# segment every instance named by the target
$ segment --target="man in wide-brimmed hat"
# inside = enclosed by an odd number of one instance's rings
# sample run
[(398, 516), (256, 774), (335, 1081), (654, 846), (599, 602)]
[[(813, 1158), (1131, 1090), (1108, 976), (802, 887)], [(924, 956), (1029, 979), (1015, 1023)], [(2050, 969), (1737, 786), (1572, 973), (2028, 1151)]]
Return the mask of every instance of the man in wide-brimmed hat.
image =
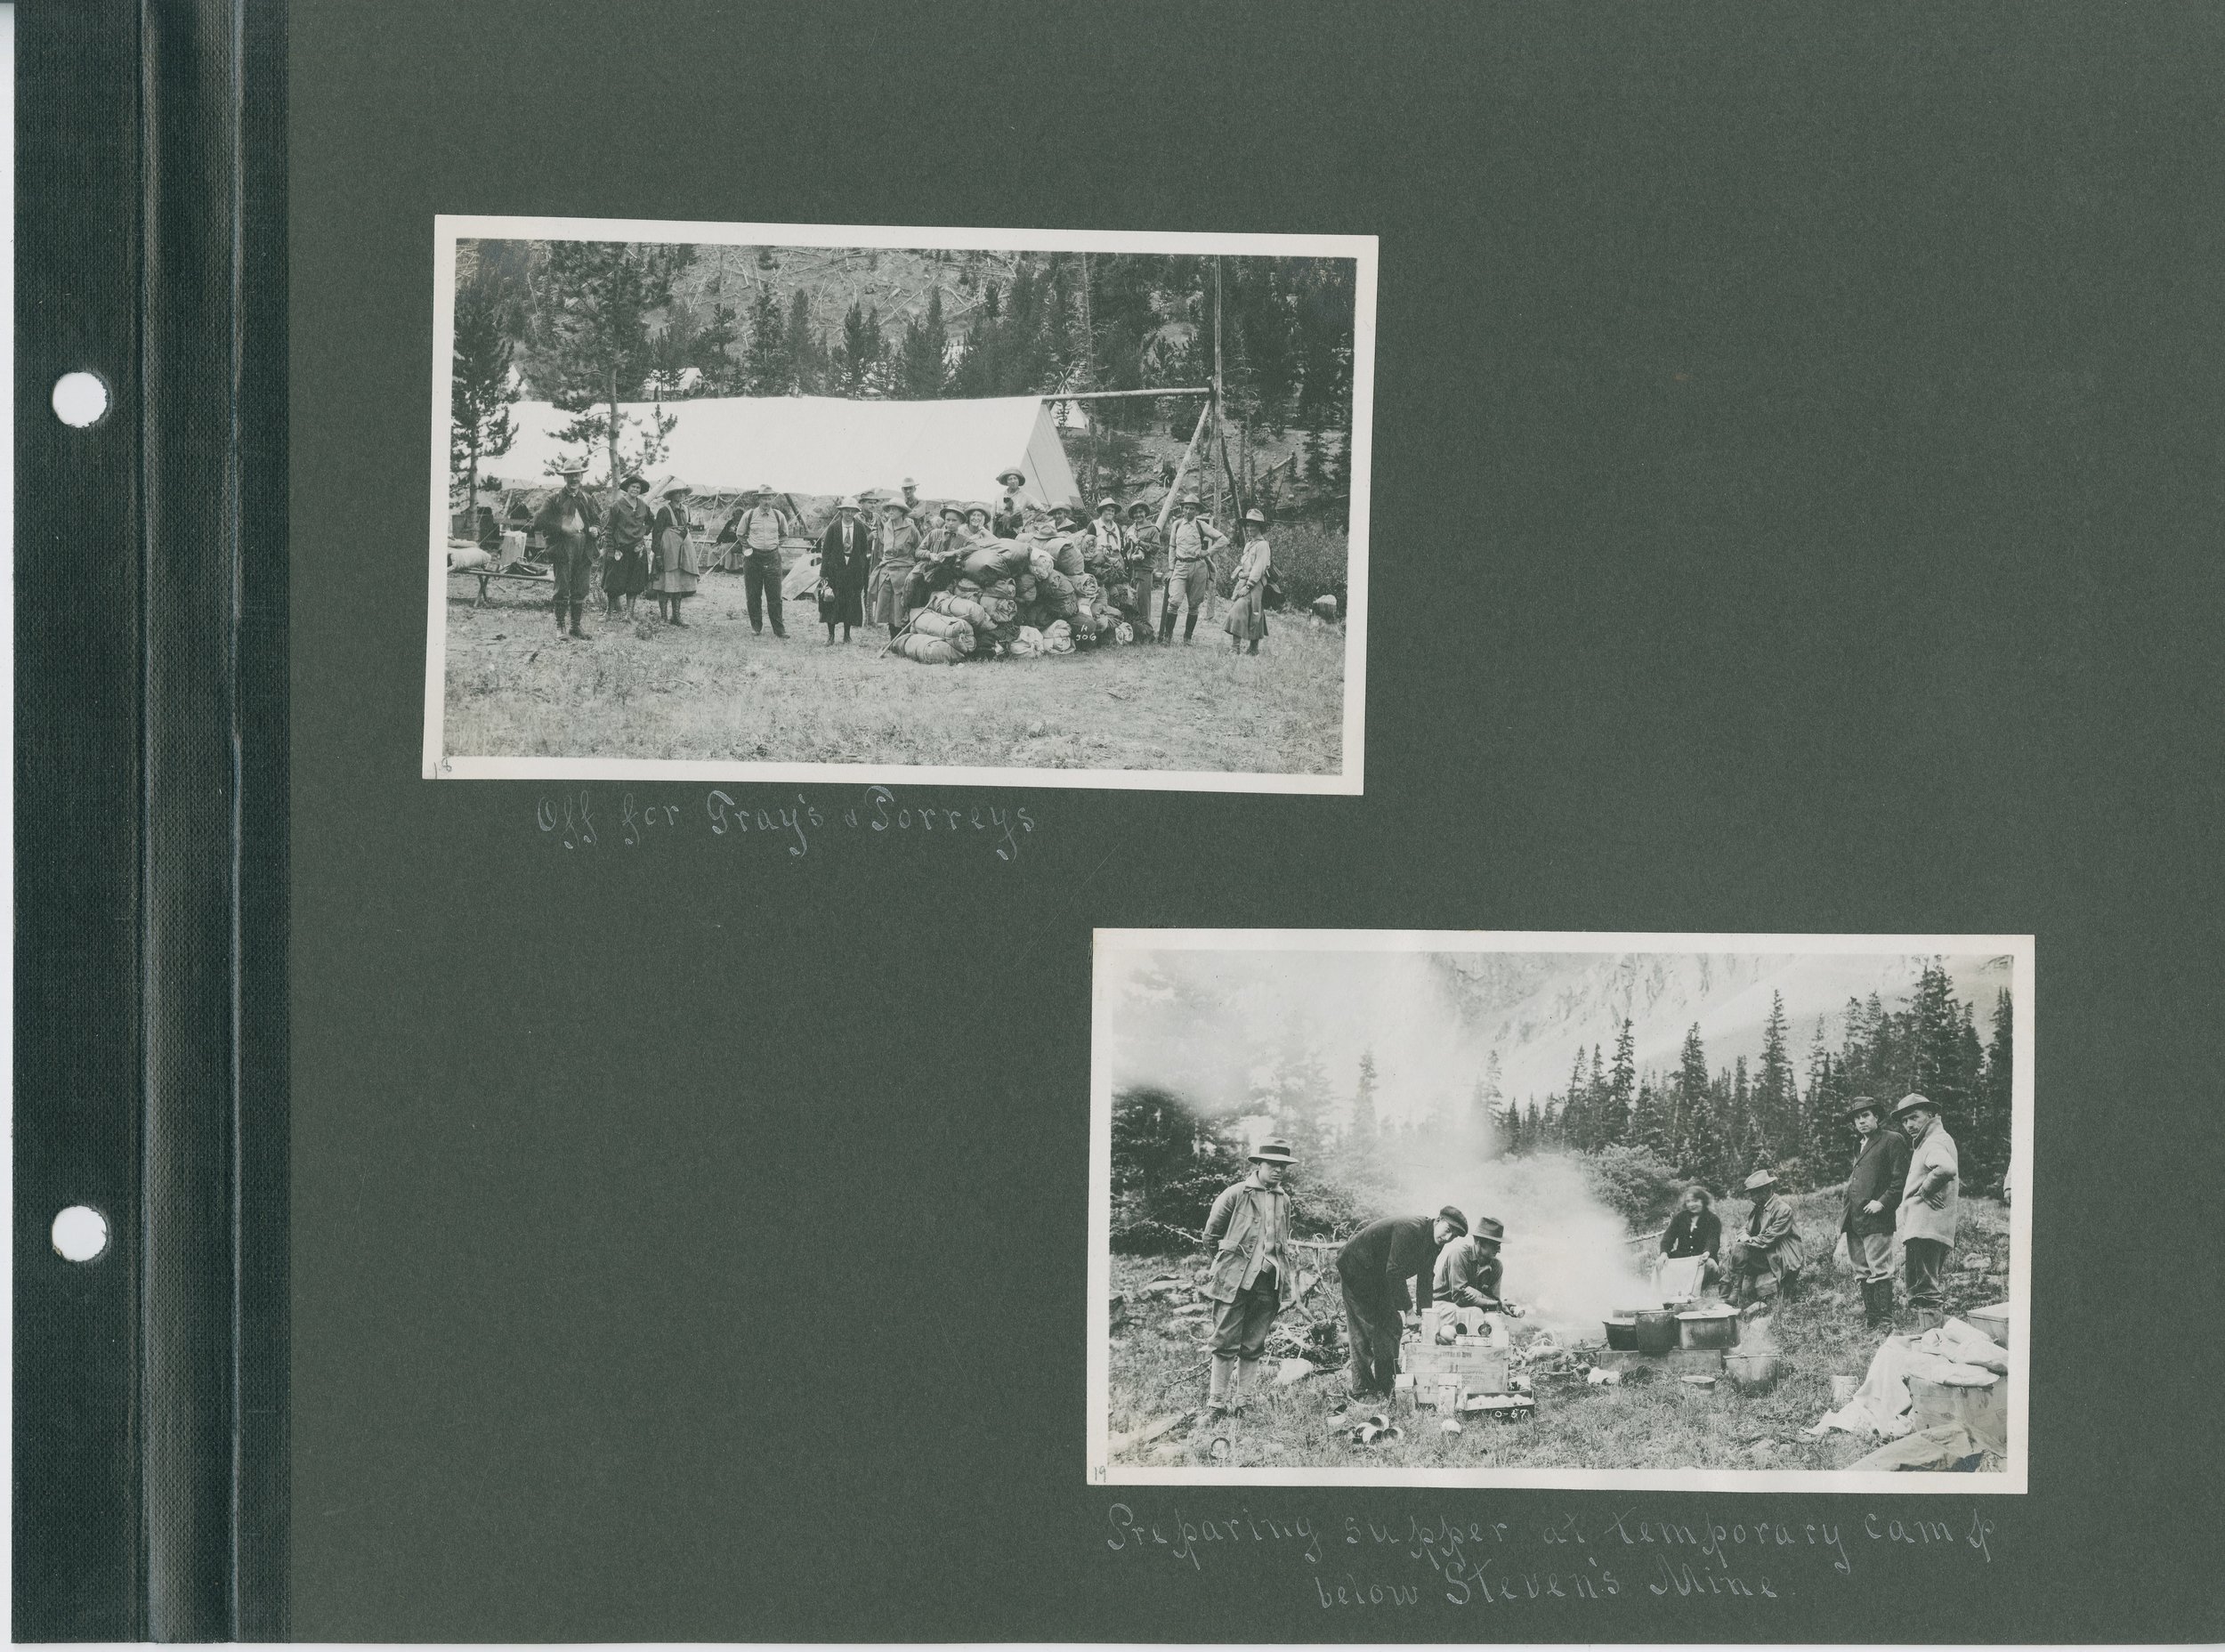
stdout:
[(850, 641), (851, 627), (863, 625), (862, 595), (871, 554), (872, 532), (861, 519), (862, 501), (854, 495), (838, 500), (835, 516), (820, 540), (820, 617), (827, 630), (828, 645), (835, 644), (837, 624), (841, 628), (843, 642)]
[(565, 460), (555, 467), (563, 482), (541, 507), (532, 524), (548, 546), (555, 582), (554, 605), (558, 634), (574, 638), (585, 637), (581, 620), (594, 563), (594, 544), (599, 533), (603, 511), (580, 483), (587, 467), (584, 460)]
[(1503, 1225), (1493, 1218), (1478, 1218), (1466, 1235), (1457, 1236), (1440, 1250), (1433, 1274), (1433, 1293), (1439, 1300), (1456, 1306), (1498, 1313), (1508, 1308), (1501, 1297), (1502, 1267), (1500, 1251), (1504, 1235)]
[(1213, 1205), (1203, 1233), (1216, 1247), (1204, 1293), (1218, 1305), (1210, 1365), (1208, 1415), (1213, 1418), (1241, 1406), (1243, 1393), (1255, 1386), (1266, 1338), (1277, 1314), (1296, 1300), (1299, 1280), (1290, 1250), (1290, 1198), (1281, 1186), (1296, 1157), (1288, 1140), (1272, 1138), (1261, 1141), (1250, 1154), (1250, 1174), (1223, 1191)]
[(1806, 1251), (1789, 1202), (1783, 1196), (1773, 1171), (1763, 1167), (1748, 1176), (1744, 1186), (1752, 1203), (1746, 1227), (1731, 1243), (1727, 1281), (1730, 1301), (1743, 1308), (1774, 1303), (1780, 1296), (1796, 1293), (1806, 1265)]
[(1185, 615), (1184, 632), (1185, 643), (1193, 642), (1198, 617), (1212, 589), (1214, 554), (1228, 543), (1226, 537), (1199, 514), (1200, 500), (1196, 494), (1184, 494), (1168, 531), (1169, 566), (1160, 625), (1160, 641), (1171, 643), (1176, 608), (1179, 603)]
[(1883, 1108), (1872, 1097), (1858, 1095), (1847, 1105), (1848, 1116), (1857, 1138), (1857, 1152), (1846, 1188), (1841, 1228), (1847, 1238), (1849, 1262), (1859, 1280), (1867, 1325), (1890, 1328), (1894, 1316), (1893, 1245), (1897, 1208), (1902, 1199), (1910, 1152), (1906, 1139), (1897, 1130), (1881, 1123)]
[(1384, 1218), (1364, 1227), (1342, 1247), (1337, 1259), (1351, 1347), (1350, 1390), (1353, 1397), (1365, 1400), (1387, 1397), (1394, 1389), (1402, 1325), (1418, 1324), (1431, 1304), (1436, 1258), (1443, 1246), (1469, 1231), (1466, 1217), (1450, 1204), (1432, 1217)]
[(1943, 1272), (1955, 1239), (1959, 1216), (1959, 1162), (1956, 1145), (1943, 1125), (1938, 1106), (1921, 1093), (1909, 1093), (1892, 1109), (1891, 1122), (1907, 1134), (1910, 1154), (1897, 1214), (1897, 1231), (1903, 1247), (1905, 1277), (1914, 1330), (1918, 1334), (1944, 1323)]
[(745, 583), (746, 605), (754, 634), (762, 635), (765, 617), (769, 616), (774, 637), (785, 639), (781, 587), (784, 571), (781, 547), (783, 539), (797, 530), (789, 515), (774, 502), (774, 490), (768, 485), (753, 490), (753, 501), (735, 516), (732, 524)]
[(999, 473), (996, 479), (1003, 490), (992, 517), (991, 527), (995, 538), (1017, 539), (1025, 522), (1025, 504), (1021, 493), (1026, 482), (1025, 474), (1016, 467), (1010, 467)]

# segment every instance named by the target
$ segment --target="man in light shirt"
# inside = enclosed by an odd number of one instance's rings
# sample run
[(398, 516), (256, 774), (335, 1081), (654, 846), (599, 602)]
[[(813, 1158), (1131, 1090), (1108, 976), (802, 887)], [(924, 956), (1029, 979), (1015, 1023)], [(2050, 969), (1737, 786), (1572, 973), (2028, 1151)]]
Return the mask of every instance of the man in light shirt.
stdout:
[(1170, 564), (1160, 624), (1160, 641), (1171, 642), (1177, 600), (1185, 610), (1184, 640), (1192, 643), (1200, 611), (1212, 587), (1214, 553), (1228, 543), (1226, 537), (1198, 514), (1199, 500), (1196, 495), (1184, 495), (1168, 532)]

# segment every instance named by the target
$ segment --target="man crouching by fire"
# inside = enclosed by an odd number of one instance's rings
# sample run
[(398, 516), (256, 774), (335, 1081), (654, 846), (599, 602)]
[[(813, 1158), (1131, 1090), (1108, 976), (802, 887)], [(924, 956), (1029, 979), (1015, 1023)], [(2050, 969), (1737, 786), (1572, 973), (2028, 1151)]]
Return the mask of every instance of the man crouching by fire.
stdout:
[(1204, 1233), (1217, 1246), (1204, 1293), (1218, 1305), (1211, 1348), (1207, 1420), (1215, 1421), (1242, 1406), (1244, 1393), (1255, 1386), (1267, 1336), (1276, 1316), (1295, 1300), (1299, 1281), (1289, 1254), (1290, 1200), (1281, 1186), (1295, 1157), (1288, 1141), (1267, 1138), (1250, 1152), (1251, 1174), (1222, 1192), (1213, 1205)]

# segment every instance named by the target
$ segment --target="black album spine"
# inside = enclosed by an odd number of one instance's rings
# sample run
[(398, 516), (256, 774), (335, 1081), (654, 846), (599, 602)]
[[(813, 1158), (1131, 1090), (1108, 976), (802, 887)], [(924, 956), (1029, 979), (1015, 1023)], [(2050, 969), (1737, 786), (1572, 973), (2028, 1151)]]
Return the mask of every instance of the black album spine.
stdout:
[[(271, 1638), (284, 1634), (284, 619), (283, 12), (240, 0), (75, 0), (19, 8), (16, 1150), (13, 1634), (17, 1640)], [(95, 372), (109, 388), (108, 411), (90, 427), (66, 426), (48, 410), (53, 380), (72, 369)], [(49, 1236), (55, 1211), (89, 1203), (108, 1219), (109, 1246), (87, 1262), (63, 1259)], [(274, 94), (279, 140), (274, 175), (269, 154)]]

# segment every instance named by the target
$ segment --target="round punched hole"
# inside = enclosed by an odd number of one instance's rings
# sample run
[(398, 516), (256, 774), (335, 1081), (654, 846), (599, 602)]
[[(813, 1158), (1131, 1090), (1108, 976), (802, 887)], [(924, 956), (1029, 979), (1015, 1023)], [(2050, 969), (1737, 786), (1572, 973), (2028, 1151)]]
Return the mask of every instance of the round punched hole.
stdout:
[(90, 426), (103, 416), (109, 408), (109, 388), (97, 375), (85, 371), (70, 371), (58, 377), (51, 397), (54, 412), (62, 423), (77, 429)]
[(53, 1247), (64, 1259), (80, 1263), (93, 1261), (107, 1249), (109, 1235), (108, 1221), (101, 1212), (81, 1203), (65, 1208), (55, 1217), (51, 1229)]

